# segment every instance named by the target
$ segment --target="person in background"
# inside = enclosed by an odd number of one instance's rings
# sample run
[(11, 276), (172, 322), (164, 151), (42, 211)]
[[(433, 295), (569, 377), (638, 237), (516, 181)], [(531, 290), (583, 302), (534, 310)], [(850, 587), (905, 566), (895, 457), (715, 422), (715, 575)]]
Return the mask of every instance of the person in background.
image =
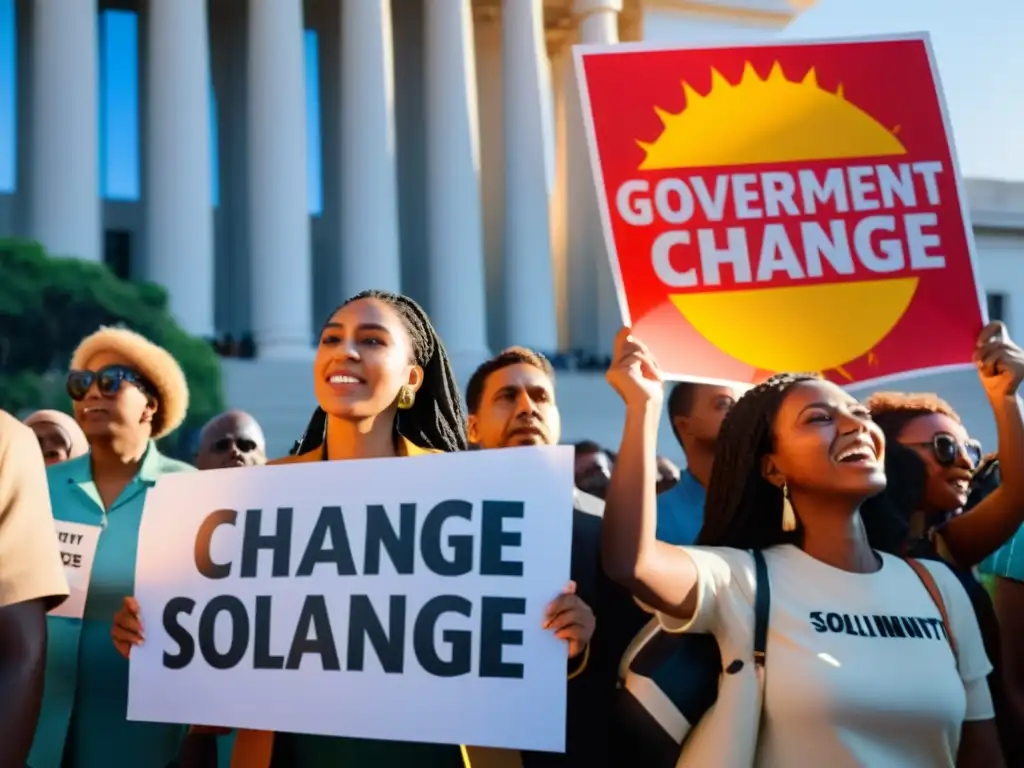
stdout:
[[(1011, 539), (979, 566), (979, 571), (992, 581), (990, 589), (999, 626), (1003, 682), (1006, 701), (1015, 723), (1024, 722), (1024, 646), (1020, 641), (1024, 628), (1024, 525)], [(968, 503), (969, 508), (999, 487), (1001, 482), (998, 458), (990, 454), (974, 474), (972, 496)]]
[(657, 539), (679, 545), (691, 544), (695, 541), (704, 519), (705, 490), (710, 479), (716, 443), (722, 422), (738, 397), (738, 389), (727, 386), (679, 382), (672, 389), (667, 400), (667, 408), (672, 430), (686, 457), (686, 467), (681, 474), (678, 483), (657, 497)]
[[(594, 443), (576, 445), (577, 490), (574, 497), (571, 577), (576, 585), (576, 594), (568, 597), (560, 623), (566, 624), (563, 636), (570, 644), (566, 754), (522, 753), (523, 768), (541, 768), (545, 766), (584, 766), (591, 768), (609, 765), (609, 726), (610, 697), (616, 686), (618, 661), (631, 638), (630, 625), (637, 630), (645, 618), (622, 589), (604, 579), (599, 561), (602, 501), (578, 486), (580, 446), (601, 449)], [(512, 347), (484, 362), (471, 376), (466, 389), (468, 415), (467, 430), (470, 442), (485, 450), (527, 445), (556, 445), (560, 440), (561, 424), (556, 399), (553, 367), (544, 356), (526, 348)], [(615, 641), (621, 633), (627, 637)]]
[[(201, 429), (195, 461), (196, 469), (203, 470), (266, 465), (266, 441), (262, 430), (257, 421), (249, 414), (239, 410), (229, 410), (214, 417)], [(192, 726), (182, 745), (179, 761), (180, 765), (194, 767), (228, 765), (233, 747), (233, 739), (220, 738), (233, 733), (231, 728), (210, 726)]]
[[(335, 310), (322, 328), (313, 368), (313, 387), (318, 406), (291, 456), (268, 463), (275, 465), (355, 459), (410, 457), (466, 450), (465, 417), (447, 353), (425, 313), (411, 298), (375, 290), (357, 294)], [(420, 744), (249, 730), (238, 730), (231, 764), (248, 768), (368, 768), (410, 766), (417, 768), (462, 768), (465, 752), (457, 745)], [(128, 596), (115, 616), (112, 636), (118, 651), (127, 658), (133, 645), (142, 642), (143, 620), (139, 604)], [(396, 465), (396, 482), (401, 482), (401, 469)], [(552, 606), (557, 609), (564, 601), (557, 599)], [(488, 768), (474, 763), (471, 768)]]
[[(901, 768), (1003, 765), (986, 676), (991, 671), (972, 606), (958, 579), (944, 564), (925, 561), (910, 563), (878, 546), (894, 521), (863, 516), (862, 504), (886, 488), (884, 436), (866, 408), (842, 389), (813, 375), (779, 374), (749, 390), (733, 406), (721, 427), (698, 546), (672, 546), (656, 539), (655, 453), (663, 383), (657, 363), (644, 344), (625, 328), (617, 335), (607, 379), (627, 405), (623, 437), (607, 498), (603, 535), (604, 566), (658, 617), (667, 632), (710, 632), (718, 643), (726, 673), (721, 678), (718, 703), (707, 716), (714, 721), (690, 735), (683, 752), (683, 765), (878, 766)], [(762, 552), (771, 582), (771, 609), (765, 658), (753, 658), (755, 567), (751, 549)], [(755, 732), (737, 732), (733, 718)]]
[(183, 726), (127, 721), (128, 665), (110, 645), (110, 619), (124, 594), (133, 593), (138, 532), (147, 492), (163, 475), (193, 470), (192, 466), (161, 455), (154, 442), (178, 427), (186, 415), (189, 393), (182, 370), (168, 352), (128, 329), (103, 328), (84, 339), (73, 354), (66, 389), (73, 402), (75, 417), (89, 440), (90, 450), (86, 455), (48, 468), (50, 498), (56, 519), (101, 528), (92, 566), (83, 618), (50, 616), (46, 684), (39, 724), (28, 763), (33, 768), (104, 768), (129, 764), (134, 768), (165, 768), (176, 756), (185, 730)]
[(599, 499), (603, 499), (611, 472), (611, 468), (613, 461), (609, 453), (594, 441), (586, 440), (575, 443), (575, 483), (577, 488)]
[(661, 494), (665, 493), (675, 486), (680, 480), (681, 473), (678, 467), (669, 459), (665, 457), (658, 457), (657, 462), (657, 493)]
[(997, 454), (1002, 475), (1002, 484), (966, 513), (960, 515), (968, 500), (971, 478), (982, 457), (981, 444), (971, 440), (957, 413), (937, 396), (884, 392), (873, 395), (868, 402), (873, 417), (889, 439), (913, 450), (920, 458), (926, 469), (925, 485), (911, 524), (910, 535), (915, 538), (928, 537), (949, 562), (968, 569), (978, 564), (1009, 540), (1024, 521), (1024, 413), (1018, 391), (1024, 377), (1024, 352), (1008, 337), (1005, 326), (999, 321), (985, 327), (979, 335), (975, 359), (981, 383), (989, 402), (997, 428), (998, 444)]
[(0, 410), (0, 766), (25, 766), (36, 728), (44, 686), (47, 639), (46, 612), (61, 604), (69, 595), (54, 527), (43, 459), (36, 447), (37, 441), (31, 430), (6, 411)]
[[(1024, 420), (1017, 391), (1024, 377), (1024, 353), (1009, 339), (1002, 323), (992, 323), (980, 332), (975, 358), (981, 382), (993, 410), (998, 432), (998, 460), (1000, 468), (1016, 468), (994, 489), (968, 506), (973, 477), (982, 459), (981, 444), (970, 438), (957, 412), (935, 394), (876, 393), (867, 401), (873, 419), (883, 431), (890, 446), (888, 471), (892, 479), (885, 493), (870, 502), (871, 507), (898, 493), (902, 498), (897, 504), (908, 518), (904, 549), (908, 556), (945, 560), (959, 577), (972, 602), (993, 671), (989, 679), (1003, 751), (1010, 765), (1024, 764), (1024, 722), (1010, 700), (1004, 681), (1002, 639), (1008, 636), (1001, 628), (990, 597), (971, 569), (1007, 541), (1024, 521)], [(898, 459), (899, 472), (892, 471)]]
[(211, 419), (203, 428), (200, 434), (199, 447), (196, 456), (196, 467), (201, 470), (264, 465), (266, 461), (266, 442), (263, 431), (257, 421), (250, 414), (237, 410), (229, 410)]
[(56, 410), (39, 410), (28, 416), (24, 422), (35, 434), (47, 466), (83, 456), (88, 450), (88, 442), (84, 433), (72, 416)]

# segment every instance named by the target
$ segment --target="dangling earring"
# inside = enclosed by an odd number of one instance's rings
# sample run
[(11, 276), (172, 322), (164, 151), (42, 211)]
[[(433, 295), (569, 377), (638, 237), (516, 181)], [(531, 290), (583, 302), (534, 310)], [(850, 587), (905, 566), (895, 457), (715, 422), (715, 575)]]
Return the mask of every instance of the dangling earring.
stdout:
[(404, 384), (400, 389), (397, 404), (398, 409), (405, 410), (411, 409), (415, 401), (415, 393), (412, 388)]
[(782, 513), (782, 529), (786, 532), (791, 532), (797, 529), (797, 518), (789, 496), (788, 485), (784, 483), (782, 487), (783, 500)]

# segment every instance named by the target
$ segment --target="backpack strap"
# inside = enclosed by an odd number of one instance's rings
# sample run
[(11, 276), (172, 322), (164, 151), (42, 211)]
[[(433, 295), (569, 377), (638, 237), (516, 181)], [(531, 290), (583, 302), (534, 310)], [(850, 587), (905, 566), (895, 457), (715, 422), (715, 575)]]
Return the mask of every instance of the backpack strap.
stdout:
[(767, 566), (762, 552), (756, 549), (751, 551), (755, 564), (755, 579), (756, 589), (755, 593), (754, 658), (755, 664), (764, 668), (766, 658), (766, 651), (768, 627), (770, 611), (770, 585)]
[(955, 659), (959, 659), (957, 641), (951, 627), (944, 599), (932, 573), (923, 563), (916, 559), (907, 558), (906, 562), (920, 579), (932, 600), (939, 611), (949, 644)]

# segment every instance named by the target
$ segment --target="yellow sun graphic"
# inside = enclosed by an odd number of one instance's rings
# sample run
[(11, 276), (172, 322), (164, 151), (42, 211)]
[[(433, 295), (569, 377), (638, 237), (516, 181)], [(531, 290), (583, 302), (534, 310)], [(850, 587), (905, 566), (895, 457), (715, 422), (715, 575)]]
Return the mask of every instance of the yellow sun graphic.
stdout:
[[(800, 82), (787, 80), (778, 61), (763, 80), (748, 61), (739, 83), (732, 84), (713, 68), (710, 91), (702, 96), (684, 81), (685, 109), (677, 115), (655, 107), (664, 129), (654, 142), (636, 142), (646, 153), (640, 171), (816, 161), (905, 155), (907, 150), (892, 131), (846, 98), (841, 86), (834, 93), (819, 86), (814, 68)], [(841, 366), (866, 354), (891, 331), (909, 306), (919, 283), (914, 277), (738, 291), (674, 294), (670, 300), (697, 330), (724, 352), (750, 365), (770, 371), (824, 370), (835, 369), (849, 377)], [(843, 307), (871, 307), (869, 312), (843, 311)]]
[[(792, 286), (739, 291), (675, 294), (670, 299), (697, 331), (726, 353), (754, 367), (770, 371), (821, 371), (835, 369), (863, 355), (888, 334), (909, 306), (919, 282), (916, 277), (882, 280), (825, 284), (803, 287)], [(854, 307), (868, 308), (863, 312)]]
[(671, 169), (904, 155), (907, 151), (894, 133), (858, 107), (846, 100), (841, 86), (835, 93), (822, 89), (812, 67), (801, 82), (787, 81), (780, 64), (776, 62), (767, 78), (762, 80), (748, 61), (739, 84), (732, 85), (715, 69), (711, 70), (711, 91), (703, 97), (686, 83), (682, 84), (686, 102), (685, 109), (677, 115), (655, 107), (665, 128), (655, 142), (637, 142), (647, 154), (639, 170)]

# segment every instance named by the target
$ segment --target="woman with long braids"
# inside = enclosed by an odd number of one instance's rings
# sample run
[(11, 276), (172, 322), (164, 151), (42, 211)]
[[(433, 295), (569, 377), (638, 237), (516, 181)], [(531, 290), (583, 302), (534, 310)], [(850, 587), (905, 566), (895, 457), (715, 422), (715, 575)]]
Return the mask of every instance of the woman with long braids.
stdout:
[[(905, 522), (885, 515), (863, 516), (862, 502), (886, 488), (884, 437), (864, 407), (839, 387), (810, 375), (779, 374), (742, 395), (725, 420), (720, 431), (698, 547), (676, 547), (656, 541), (656, 448), (663, 387), (656, 360), (627, 327), (619, 333), (607, 379), (627, 404), (624, 434), (606, 500), (602, 547), (606, 570), (655, 613), (666, 631), (711, 633), (716, 639), (724, 668), (717, 703), (685, 744), (681, 765), (830, 766), (836, 767), (1003, 766), (986, 678), (990, 668), (970, 602), (955, 575), (942, 563), (906, 562), (890, 552), (901, 543)], [(771, 589), (765, 655), (753, 653), (755, 561), (750, 549), (762, 553)], [(734, 744), (745, 741), (749, 750), (742, 757)]]
[[(408, 297), (380, 291), (365, 291), (348, 300), (330, 315), (322, 330), (313, 367), (314, 389), (318, 405), (306, 430), (290, 456), (269, 464), (283, 464), (354, 459), (405, 457), (465, 450), (464, 416), (458, 390), (444, 346), (421, 308)], [(395, 766), (415, 766), (419, 768), (458, 768), (463, 764), (459, 747), (240, 730), (235, 743), (231, 764), (245, 768), (295, 768)], [(142, 639), (138, 603), (128, 597), (115, 619), (114, 640), (123, 654)]]

